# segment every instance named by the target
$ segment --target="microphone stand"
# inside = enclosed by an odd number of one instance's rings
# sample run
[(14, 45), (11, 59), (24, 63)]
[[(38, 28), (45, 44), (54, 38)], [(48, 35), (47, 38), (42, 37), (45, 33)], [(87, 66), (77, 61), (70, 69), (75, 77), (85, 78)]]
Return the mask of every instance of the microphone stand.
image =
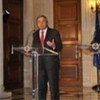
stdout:
[(25, 47), (27, 44), (28, 46), (29, 38), (31, 35), (32, 34), (36, 31), (35, 30), (31, 30), (33, 31), (30, 31), (27, 37), (26, 36)]
[[(83, 49), (87, 49), (88, 47), (88, 50), (91, 46), (92, 51), (91, 50), (89, 51), (93, 52), (93, 54), (99, 54), (100, 56), (100, 44), (96, 43), (91, 44), (93, 45), (78, 45), (79, 48)], [(97, 92), (99, 93), (100, 91), (100, 66), (97, 65), (96, 68), (97, 66), (97, 85), (93, 86), (92, 89)]]

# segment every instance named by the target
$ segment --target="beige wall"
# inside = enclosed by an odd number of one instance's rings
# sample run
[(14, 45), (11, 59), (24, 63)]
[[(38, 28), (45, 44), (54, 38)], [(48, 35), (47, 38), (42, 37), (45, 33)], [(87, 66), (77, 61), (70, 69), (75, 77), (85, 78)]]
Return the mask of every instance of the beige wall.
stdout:
[(42, 15), (43, 15), (47, 16), (50, 28), (51, 27), (53, 27), (53, 0), (38, 0), (40, 1), (36, 0), (33, 0), (34, 9), (33, 7), (34, 11), (34, 22), (37, 20), (35, 20), (37, 16)]
[[(81, 0), (82, 16), (81, 14), (82, 18), (82, 43), (85, 44), (90, 44), (91, 41), (93, 37), (95, 25), (95, 13), (92, 13), (90, 9), (90, 5), (91, 1), (94, 1), (92, 0)], [(83, 61), (82, 59), (83, 67), (83, 85), (86, 86), (92, 86), (96, 84), (97, 82), (96, 69), (97, 68), (93, 67), (93, 55), (85, 55), (83, 52)]]
[[(25, 1), (24, 4), (24, 37), (25, 39), (27, 35), (33, 28), (36, 29), (36, 24), (35, 24), (36, 22), (35, 21), (37, 16), (43, 14), (47, 16), (49, 22), (49, 26), (51, 27), (55, 26), (53, 24), (53, 0), (24, 0)], [(90, 44), (91, 41), (93, 36), (94, 30), (95, 17), (95, 13), (91, 13), (90, 8), (90, 2), (93, 0), (81, 0), (81, 6), (82, 10), (81, 13), (82, 11), (81, 17), (82, 15), (82, 43), (85, 44)], [(91, 86), (90, 87), (96, 84), (97, 79), (96, 74), (96, 69), (92, 64), (93, 56), (89, 54), (90, 55), (85, 55), (83, 52), (82, 64), (83, 62), (83, 85), (87, 87), (87, 86)], [(32, 73), (31, 75), (32, 70), (31, 65), (30, 58), (25, 58), (24, 69), (24, 78), (25, 78), (24, 82), (25, 82), (24, 86), (27, 87), (31, 87), (32, 83), (31, 80), (32, 76), (31, 78)]]

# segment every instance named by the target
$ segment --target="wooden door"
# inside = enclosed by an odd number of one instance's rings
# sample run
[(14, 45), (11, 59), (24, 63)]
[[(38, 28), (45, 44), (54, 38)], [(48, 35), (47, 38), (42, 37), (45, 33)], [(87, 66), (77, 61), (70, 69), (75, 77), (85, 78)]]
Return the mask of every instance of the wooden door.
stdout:
[(60, 78), (60, 89), (66, 91), (81, 91), (82, 89), (82, 58), (81, 51), (77, 48), (77, 44), (80, 44), (81, 42), (81, 0), (54, 0), (54, 24), (56, 29), (60, 31), (61, 36), (63, 44), (63, 49), (61, 53), (61, 61)]
[(10, 13), (8, 17), (7, 18), (5, 14), (3, 17), (4, 17), (4, 23), (3, 21), (4, 27), (3, 26), (4, 34), (4, 83), (5, 89), (9, 89), (22, 88), (23, 86), (23, 57), (21, 53), (17, 52), (16, 52), (13, 54), (11, 54), (11, 49), (12, 45), (14, 46), (18, 46), (23, 44), (23, 0), (3, 0), (3, 10), (5, 13), (5, 10)]

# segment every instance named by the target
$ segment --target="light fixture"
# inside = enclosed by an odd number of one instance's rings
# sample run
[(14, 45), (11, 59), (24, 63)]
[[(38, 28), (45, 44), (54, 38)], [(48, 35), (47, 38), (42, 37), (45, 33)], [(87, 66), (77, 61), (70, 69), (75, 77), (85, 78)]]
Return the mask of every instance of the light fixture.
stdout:
[(96, 10), (96, 4), (100, 12), (100, 0), (91, 0), (90, 4), (91, 8), (91, 11), (94, 13)]

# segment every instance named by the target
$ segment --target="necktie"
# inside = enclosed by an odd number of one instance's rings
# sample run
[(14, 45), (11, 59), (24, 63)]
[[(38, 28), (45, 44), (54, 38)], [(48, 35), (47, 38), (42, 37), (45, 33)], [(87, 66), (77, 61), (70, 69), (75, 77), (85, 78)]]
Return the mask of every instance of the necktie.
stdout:
[(41, 43), (43, 47), (44, 44), (44, 31), (41, 31)]

